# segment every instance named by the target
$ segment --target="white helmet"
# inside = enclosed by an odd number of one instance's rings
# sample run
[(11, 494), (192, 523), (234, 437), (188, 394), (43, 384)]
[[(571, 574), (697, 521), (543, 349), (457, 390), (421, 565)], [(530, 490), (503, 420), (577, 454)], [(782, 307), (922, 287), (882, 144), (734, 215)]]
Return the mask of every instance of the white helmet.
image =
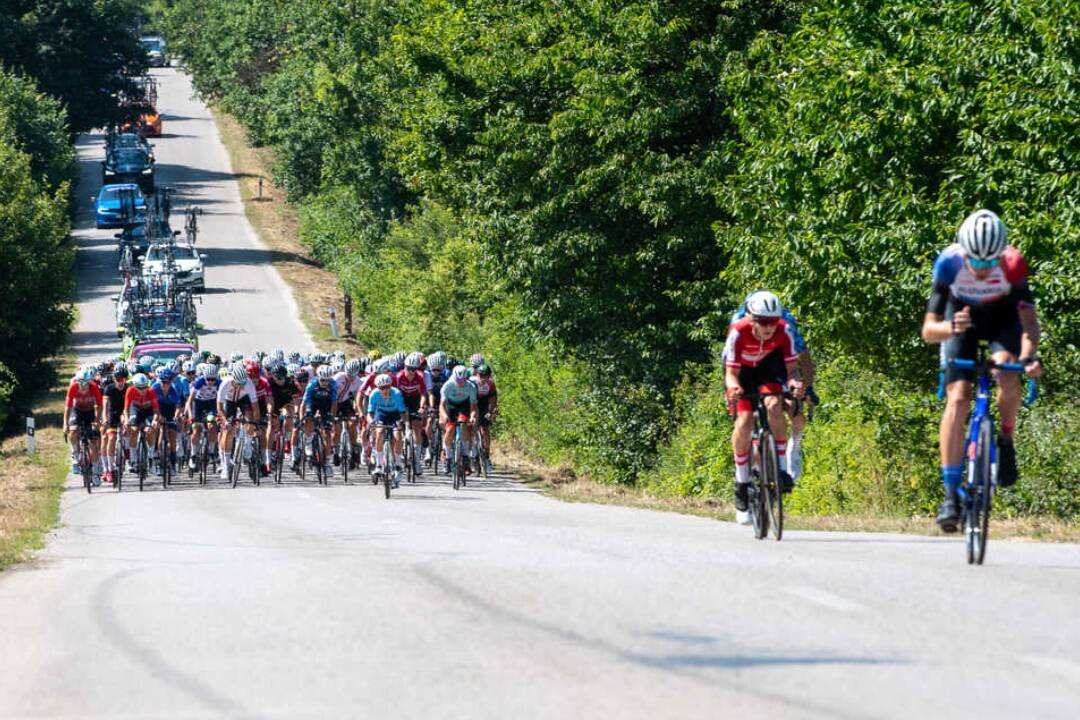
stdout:
[(334, 372), (332, 368), (328, 365), (322, 364), (317, 368), (316, 373), (318, 379), (331, 379)]
[(357, 359), (350, 359), (344, 366), (345, 371), (349, 377), (354, 377), (358, 376), (361, 370), (361, 362)]
[(969, 215), (963, 222), (957, 232), (957, 240), (963, 249), (968, 258), (979, 260), (992, 260), (1000, 257), (1006, 245), (1007, 231), (1002, 221), (994, 212), (984, 209), (980, 209)]
[(376, 377), (375, 382), (376, 387), (381, 389), (392, 385), (393, 381), (390, 375), (386, 373), (381, 373)]
[(746, 300), (746, 309), (749, 315), (759, 317), (781, 317), (783, 313), (783, 308), (777, 296), (771, 292), (762, 290), (754, 293)]
[(245, 384), (248, 379), (248, 374), (242, 362), (235, 362), (231, 369), (231, 374), (234, 381), (238, 384)]

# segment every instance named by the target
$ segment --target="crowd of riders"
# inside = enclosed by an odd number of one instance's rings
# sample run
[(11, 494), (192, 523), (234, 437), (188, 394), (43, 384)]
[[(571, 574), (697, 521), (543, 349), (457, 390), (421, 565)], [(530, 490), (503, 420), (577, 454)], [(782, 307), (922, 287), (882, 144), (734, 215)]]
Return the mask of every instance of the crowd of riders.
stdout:
[[(67, 390), (66, 413), (73, 474), (80, 470), (80, 435), (88, 435), (95, 485), (115, 482), (117, 458), (127, 458), (128, 471), (135, 471), (132, 449), (139, 429), (145, 433), (153, 467), (160, 475), (167, 465), (174, 474), (186, 460), (192, 469), (197, 460), (190, 448), (198, 444), (202, 432), (218, 450), (217, 465), (224, 480), (232, 470), (231, 443), (236, 432), (259, 437), (262, 456), (260, 470), (265, 476), (273, 472), (272, 437), (284, 437), (284, 456), (295, 473), (304, 462), (312, 463), (313, 437), (319, 432), (323, 447), (335, 449), (324, 455), (322, 470), (328, 478), (341, 463), (393, 474), (395, 487), (402, 472), (404, 433), (410, 433), (416, 449), (413, 472), (421, 476), (425, 467), (438, 470), (437, 457), (447, 458), (447, 472), (452, 472), (449, 450), (457, 424), (461, 425), (468, 464), (490, 472), (490, 425), (498, 410), (497, 391), (491, 368), (480, 353), (472, 355), (467, 364), (439, 350), (428, 355), (417, 352), (347, 358), (344, 353), (289, 353), (280, 349), (267, 353), (233, 353), (227, 359), (206, 351), (165, 361), (147, 355), (126, 362), (119, 358), (80, 367)], [(392, 431), (391, 457), (384, 457), (383, 432)], [(350, 433), (348, 457), (339, 451), (342, 432)]]

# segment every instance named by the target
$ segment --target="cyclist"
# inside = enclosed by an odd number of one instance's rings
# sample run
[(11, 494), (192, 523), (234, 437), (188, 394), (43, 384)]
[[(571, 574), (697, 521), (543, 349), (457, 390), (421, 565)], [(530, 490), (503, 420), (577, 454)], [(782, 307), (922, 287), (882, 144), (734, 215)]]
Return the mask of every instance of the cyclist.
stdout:
[(329, 445), (330, 436), (328, 432), (333, 420), (337, 415), (336, 386), (332, 378), (332, 371), (329, 365), (320, 364), (316, 372), (316, 377), (310, 381), (303, 396), (302, 411), (305, 435), (309, 439), (305, 448), (305, 455), (310, 459), (313, 453), (312, 440), (315, 430), (315, 416), (319, 415), (319, 429), (322, 439), (324, 471), (327, 477), (331, 477), (333, 473), (329, 457), (325, 450)]
[(221, 479), (229, 479), (232, 466), (232, 459), (228, 451), (231, 445), (234, 431), (232, 422), (235, 417), (242, 416), (248, 436), (253, 439), (260, 416), (255, 385), (250, 379), (247, 371), (242, 362), (238, 361), (232, 365), (227, 378), (219, 384), (217, 399), (217, 414), (225, 422), (223, 430), (219, 435), (219, 451), (221, 459)]
[[(337, 419), (344, 421), (350, 440), (350, 448), (355, 448), (357, 444), (357, 433), (358, 429), (356, 399), (364, 380), (360, 377), (361, 365), (360, 360), (354, 359), (344, 363), (342, 368), (333, 377), (336, 387), (336, 393), (338, 413)], [(356, 450), (351, 450), (349, 458), (341, 458), (338, 448), (338, 444), (340, 440), (341, 424), (334, 423), (332, 436), (333, 460), (334, 464), (338, 465), (342, 462), (348, 462), (350, 467), (355, 467), (358, 458), (354, 457)]]
[[(781, 393), (786, 383), (797, 397), (802, 393), (802, 382), (793, 377), (798, 367), (793, 331), (782, 318), (783, 308), (777, 297), (769, 291), (757, 291), (746, 302), (748, 316), (730, 325), (723, 354), (726, 371), (725, 381), (729, 410), (734, 410), (735, 422), (732, 434), (732, 445), (735, 463), (735, 501), (737, 522), (749, 524), (748, 499), (751, 443), (753, 430), (753, 404), (744, 396), (749, 391)], [(787, 434), (782, 398), (777, 396), (765, 397), (771, 431), (776, 439), (782, 492), (790, 492), (794, 484), (785, 464)]]
[(479, 353), (476, 353), (471, 356), (469, 362), (468, 375), (469, 379), (476, 375), (478, 370), (481, 365), (485, 364), (485, 360), (483, 355)]
[[(429, 369), (424, 373), (428, 397), (428, 406), (432, 409), (437, 408), (441, 402), (441, 393), (443, 385), (450, 379), (450, 373), (447, 367), (447, 355), (441, 351), (436, 351), (427, 358)], [(425, 429), (426, 437), (437, 443), (436, 432), (436, 415), (433, 411), (428, 417)], [(432, 459), (432, 452), (430, 441), (424, 450), (424, 461), (430, 463)]]
[[(218, 365), (210, 363), (204, 363), (197, 368), (197, 377), (191, 386), (186, 408), (186, 415), (193, 421), (192, 440), (192, 446), (196, 447), (204, 427), (208, 434), (207, 443), (214, 444), (217, 440), (217, 426), (214, 421), (219, 384), (218, 371)], [(193, 453), (189, 460), (189, 469), (196, 470), (196, 459)]]
[(392, 448), (393, 458), (385, 458), (382, 448), (385, 440), (385, 428), (379, 424), (395, 426), (407, 410), (404, 396), (400, 390), (393, 386), (393, 378), (387, 371), (376, 376), (375, 383), (376, 391), (371, 394), (368, 401), (367, 415), (369, 424), (375, 426), (375, 457), (377, 473), (389, 472), (391, 462), (395, 471), (393, 482), (395, 488), (399, 486), (398, 475), (402, 469), (400, 462), (402, 441), (400, 433), (394, 433), (392, 439)]
[[(403, 396), (406, 409), (409, 416), (409, 424), (415, 448), (422, 448), (423, 438), (423, 417), (428, 407), (428, 401), (426, 380), (419, 370), (422, 358), (420, 352), (413, 352), (404, 359), (404, 368), (395, 375), (396, 386)], [(418, 476), (422, 474), (421, 460), (420, 456), (414, 456), (414, 471)]]
[(103, 404), (103, 400), (100, 388), (93, 379), (95, 373), (90, 367), (84, 366), (76, 374), (68, 388), (65, 405), (68, 439), (71, 446), (71, 472), (76, 475), (80, 470), (81, 457), (80, 444), (80, 434), (86, 432), (90, 440), (91, 462), (95, 465), (93, 481), (94, 485), (100, 485), (101, 479), (97, 470), (97, 445), (94, 441), (98, 439), (97, 423)]
[[(137, 428), (148, 425), (146, 436), (150, 460), (156, 451), (157, 427), (160, 421), (160, 415), (157, 394), (152, 390), (150, 381), (146, 374), (140, 372), (133, 376), (124, 398), (123, 424), (128, 436), (128, 448), (137, 449)], [(129, 459), (130, 472), (136, 472), (136, 454), (132, 452)]]
[[(786, 306), (783, 310), (782, 317), (793, 333), (800, 372), (805, 387), (804, 392), (805, 404), (812, 407), (821, 403), (813, 388), (815, 370), (814, 365), (807, 343), (799, 330), (794, 316)], [(794, 403), (788, 402), (785, 406), (785, 410), (791, 420), (791, 435), (787, 448), (788, 468), (793, 480), (797, 480), (801, 474), (802, 465), (801, 450), (801, 442), (806, 424), (806, 412), (793, 415)], [(734, 323), (747, 316), (746, 303), (758, 290), (749, 294), (733, 315), (730, 322)]]
[[(988, 341), (994, 362), (1022, 362), (1028, 377), (1039, 378), (1044, 370), (1036, 354), (1040, 340), (1040, 327), (1029, 282), (1027, 263), (1017, 249), (1007, 243), (1007, 228), (995, 213), (982, 209), (970, 214), (959, 227), (956, 242), (940, 253), (933, 266), (933, 286), (921, 332), (925, 342), (942, 344), (941, 356), (948, 399), (939, 430), (942, 481), (946, 493), (936, 520), (944, 532), (955, 532), (960, 518), (957, 491), (961, 478), (964, 447), (964, 423), (970, 408), (974, 370), (953, 368), (948, 361), (958, 358), (975, 360), (979, 340)], [(1004, 487), (1013, 485), (1018, 478), (1013, 438), (1021, 397), (1020, 378), (1011, 372), (997, 375), (1000, 433), (998, 437), (998, 483)]]
[(271, 454), (274, 433), (281, 427), (283, 457), (291, 456), (291, 437), (294, 430), (293, 418), (295, 411), (295, 402), (298, 392), (294, 380), (290, 377), (289, 368), (283, 361), (275, 361), (270, 370), (269, 376), (270, 400), (270, 413), (265, 445), (264, 469), (268, 474), (272, 469)]
[(490, 457), (490, 425), (497, 413), (498, 404), (496, 387), (490, 366), (485, 363), (482, 363), (476, 367), (475, 374), (469, 378), (470, 382), (476, 386), (478, 405), (478, 423), (477, 428), (485, 455), (485, 472), (489, 475), (492, 471)]
[(124, 408), (124, 398), (127, 388), (128, 370), (125, 364), (117, 364), (112, 375), (113, 381), (106, 386), (103, 392), (104, 405), (102, 415), (102, 423), (106, 430), (106, 436), (103, 445), (105, 472), (105, 480), (111, 483), (115, 482), (115, 469), (113, 465)]
[[(478, 411), (477, 388), (467, 380), (467, 367), (458, 364), (452, 371), (451, 380), (445, 383), (441, 389), (440, 416), (445, 429), (443, 439), (443, 450), (450, 466), (451, 474), (455, 471), (452, 462), (451, 448), (454, 438), (455, 428), (460, 416), (467, 416), (470, 422), (476, 423)], [(462, 428), (463, 450), (466, 457), (471, 457), (471, 426), (467, 425)]]
[(183, 401), (180, 393), (174, 382), (176, 376), (173, 370), (167, 366), (157, 372), (157, 379), (151, 387), (157, 397), (158, 411), (161, 417), (161, 424), (163, 431), (167, 433), (166, 438), (169, 449), (169, 457), (160, 459), (158, 474), (163, 474), (164, 464), (168, 461), (175, 470), (176, 460), (176, 419), (177, 409), (183, 406)]

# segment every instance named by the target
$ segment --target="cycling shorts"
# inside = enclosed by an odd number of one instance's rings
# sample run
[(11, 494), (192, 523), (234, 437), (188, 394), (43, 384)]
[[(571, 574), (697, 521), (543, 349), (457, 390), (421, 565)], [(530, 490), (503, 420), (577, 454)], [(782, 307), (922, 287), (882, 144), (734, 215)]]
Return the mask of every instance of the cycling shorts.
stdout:
[[(975, 360), (979, 341), (987, 341), (992, 353), (1006, 351), (1018, 357), (1021, 351), (1021, 341), (1022, 329), (1017, 305), (1012, 304), (1008, 306), (1000, 305), (985, 308), (970, 307), (973, 326), (961, 335), (954, 335), (942, 344), (941, 355), (947, 385), (959, 380), (974, 381), (975, 369), (962, 369), (949, 366), (948, 361), (954, 359), (962, 359)], [(963, 305), (950, 296), (946, 306), (945, 319), (951, 320), (955, 313)]]
[(478, 423), (480, 427), (490, 427), (491, 420), (485, 416), (488, 414), (490, 405), (490, 397), (487, 397), (478, 399)]
[(123, 414), (121, 410), (116, 412), (110, 412), (108, 416), (106, 425), (108, 429), (115, 430), (120, 428)]
[(242, 414), (251, 408), (251, 402), (249, 397), (243, 394), (238, 401), (227, 400), (223, 403), (226, 419), (234, 418), (238, 413)]
[(174, 421), (176, 414), (177, 406), (173, 405), (163, 405), (159, 405), (159, 411), (165, 421)]
[(265, 422), (269, 414), (268, 409), (268, 402), (267, 398), (263, 397), (257, 399), (258, 406), (261, 420)]
[(202, 400), (197, 399), (193, 400), (193, 408), (194, 420), (198, 422), (205, 422), (208, 415), (216, 413), (216, 402), (213, 400)]
[(69, 418), (69, 424), (77, 426), (81, 431), (86, 432), (89, 438), (93, 439), (99, 436), (96, 426), (97, 413), (93, 410), (83, 410), (72, 408)]
[[(739, 384), (746, 391), (756, 391), (762, 393), (777, 393), (782, 392), (788, 380), (786, 367), (780, 350), (775, 350), (766, 356), (758, 366), (754, 367), (742, 366), (739, 370)], [(730, 393), (728, 393), (729, 401), (729, 414), (737, 414), (753, 412), (753, 405), (748, 398), (740, 398), (737, 403), (730, 403)]]
[(448, 403), (446, 404), (448, 418), (450, 423), (454, 423), (460, 415), (464, 415), (467, 419), (471, 414), (471, 406), (469, 402), (461, 403)]
[(316, 403), (312, 405), (308, 405), (305, 412), (305, 418), (309, 418), (314, 417), (316, 413), (320, 413), (324, 420), (324, 421), (328, 423), (332, 421), (331, 414), (331, 403), (327, 402), (323, 403)]
[(338, 417), (351, 419), (356, 417), (357, 414), (354, 402), (351, 398), (350, 400), (341, 402), (338, 405)]
[(420, 420), (420, 409), (422, 398), (419, 396), (404, 396), (404, 402), (408, 413), (411, 420)]
[(154, 412), (153, 408), (131, 408), (131, 410), (129, 418), (132, 425), (137, 426), (150, 423), (154, 418)]
[(395, 425), (401, 418), (402, 413), (395, 411), (390, 411), (379, 408), (374, 412), (374, 422), (377, 424)]

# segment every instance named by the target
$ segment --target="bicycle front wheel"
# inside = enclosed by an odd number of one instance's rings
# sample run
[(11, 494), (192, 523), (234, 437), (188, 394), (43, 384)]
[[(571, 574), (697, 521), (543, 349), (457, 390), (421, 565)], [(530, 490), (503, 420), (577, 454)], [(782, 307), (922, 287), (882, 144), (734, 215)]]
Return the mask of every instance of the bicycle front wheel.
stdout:
[(983, 417), (978, 430), (975, 462), (969, 465), (969, 469), (974, 469), (973, 477), (969, 478), (968, 492), (970, 496), (966, 504), (965, 521), (965, 531), (967, 538), (968, 564), (983, 564), (988, 538), (988, 526), (992, 503), (992, 475), (993, 429), (991, 419)]
[(783, 528), (783, 509), (782, 490), (780, 476), (778, 454), (774, 438), (770, 432), (763, 438), (762, 451), (762, 464), (766, 494), (765, 503), (767, 507), (768, 523), (771, 528), (774, 538), (778, 541), (782, 538)]

